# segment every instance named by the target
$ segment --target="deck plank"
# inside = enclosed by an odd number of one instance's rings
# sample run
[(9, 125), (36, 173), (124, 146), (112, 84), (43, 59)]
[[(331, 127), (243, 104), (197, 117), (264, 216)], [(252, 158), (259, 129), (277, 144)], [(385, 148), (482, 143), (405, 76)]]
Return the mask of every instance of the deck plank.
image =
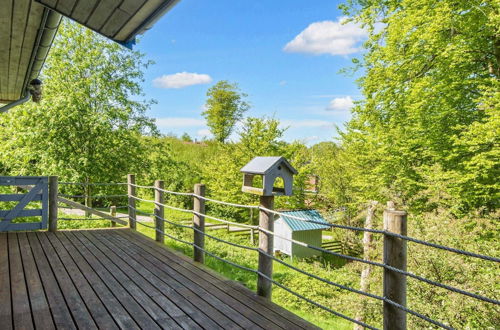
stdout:
[(9, 261), (10, 265), (11, 287), (11, 299), (14, 328), (25, 329), (35, 329), (31, 315), (31, 311), (29, 301), (27, 289), (25, 281), (20, 251), (16, 233), (9, 233), (8, 236)]
[(84, 257), (79, 253), (77, 249), (62, 232), (54, 233), (66, 250), (77, 264), (82, 273), (96, 292), (103, 303), (104, 303), (117, 324), (123, 329), (133, 329), (137, 330), (140, 329), (138, 325), (106, 285), (96, 273)]
[(56, 280), (38, 240), (36, 237), (36, 233), (32, 232), (26, 234), (33, 253), (38, 270), (51, 311), (54, 322), (57, 328), (70, 329), (77, 329), (69, 310), (67, 306), (63, 295)]
[(85, 232), (79, 232), (76, 236), (81, 242), (87, 246), (89, 250), (101, 263), (129, 293), (157, 323), (162, 329), (179, 329), (179, 327), (168, 314), (163, 311), (142, 289), (132, 281), (130, 274), (126, 274), (124, 270), (114, 265), (107, 255), (103, 253), (96, 247), (94, 243), (85, 236)]
[(8, 241), (8, 237), (6, 233), (0, 233), (0, 303), (0, 323), (4, 329), (9, 330), (13, 328), (12, 321), (11, 299), (10, 288), (10, 278)]
[[(191, 318), (205, 329), (220, 329), (220, 326), (203, 313), (192, 304), (189, 299), (181, 295), (165, 282), (158, 278), (147, 269), (133, 259), (129, 258), (129, 265), (138, 271), (144, 278), (151, 282), (153, 286), (163, 294), (167, 296), (171, 299)], [(123, 250), (123, 246), (117, 246), (114, 252), (121, 256), (127, 255), (119, 252)]]
[(129, 265), (122, 259), (98, 240), (89, 232), (86, 232), (82, 234), (90, 241), (107, 257), (113, 265), (128, 275), (127, 281), (132, 281), (146, 294), (157, 304), (157, 306), (153, 305), (152, 309), (159, 307), (168, 314), (172, 329), (175, 327), (175, 323), (179, 324), (182, 328), (199, 328), (201, 327), (189, 319), (185, 313), (164, 295), (157, 290), (152, 284), (141, 276), (135, 269)]
[(246, 304), (249, 308), (253, 308), (269, 318), (274, 322), (287, 329), (297, 328), (312, 329), (320, 329), (287, 310), (275, 304), (269, 302), (235, 281), (229, 280), (206, 266), (195, 263), (189, 258), (179, 252), (166, 248), (160, 244), (145, 236), (130, 230), (124, 229), (116, 232), (131, 242), (150, 248), (155, 251), (158, 255), (163, 255), (170, 261), (168, 264), (173, 267), (177, 265), (181, 266), (199, 274), (213, 283), (217, 283), (220, 287), (225, 288), (227, 292)]
[(43, 249), (54, 274), (63, 294), (67, 305), (78, 327), (88, 329), (97, 329), (97, 326), (88, 309), (65, 268), (58, 256), (56, 250), (49, 244), (47, 238), (47, 233), (38, 232), (37, 237), (42, 248)]
[(47, 233), (46, 235), (42, 235), (42, 244), (45, 245), (51, 244), (53, 248), (57, 253), (60, 259), (83, 300), (94, 320), (97, 326), (101, 329), (118, 329), (118, 327), (109, 313), (105, 306), (98, 297), (80, 271), (71, 257), (56, 237), (54, 233)]
[[(191, 315), (197, 319), (199, 324), (206, 328), (215, 329), (220, 329), (222, 321), (220, 318), (227, 318), (215, 309), (210, 307), (206, 302), (192, 292), (185, 289), (177, 276), (173, 277), (157, 271), (154, 265), (149, 264), (139, 263), (138, 259), (145, 258), (145, 255), (138, 256), (135, 254), (128, 254), (124, 252), (130, 247), (121, 243), (115, 246), (113, 245), (109, 235), (102, 236), (97, 234), (98, 238), (102, 241), (107, 241), (107, 246), (111, 248), (116, 253), (120, 255), (124, 260), (126, 259), (130, 266), (140, 271), (141, 275), (145, 277), (150, 283), (173, 299), (181, 308), (189, 310)], [(199, 308), (192, 305), (202, 306), (203, 313)], [(219, 321), (219, 325), (213, 321), (214, 320)], [(234, 325), (230, 323), (224, 325)], [(92, 234), (96, 234), (94, 231)]]
[(50, 314), (50, 310), (43, 286), (39, 276), (38, 271), (31, 248), (25, 233), (19, 233), (17, 236), (19, 243), (26, 280), (32, 312), (34, 324), (36, 329), (53, 329), (55, 326), (52, 317)]
[(92, 247), (89, 242), (81, 242), (77, 236), (79, 236), (78, 231), (69, 231), (64, 233), (76, 248), (89, 263), (94, 270), (105, 283), (107, 283), (109, 288), (138, 324), (141, 328), (148, 329), (160, 329), (159, 325), (154, 320), (122, 285), (100, 262), (90, 251)]
[[(240, 325), (247, 329), (249, 328), (262, 329), (259, 325), (266, 325), (267, 328), (280, 329), (277, 325), (272, 326), (272, 322), (245, 306), (226, 294), (221, 289), (214, 286), (202, 277), (192, 274), (186, 274), (178, 271), (171, 267), (171, 262), (164, 259), (152, 250), (147, 249), (147, 247), (137, 245), (133, 245), (133, 241), (125, 240), (122, 236), (116, 235), (112, 235), (111, 237), (107, 236), (109, 240), (115, 240), (121, 245), (125, 244), (130, 248), (126, 250), (134, 251), (140, 257), (137, 261), (147, 268), (155, 267), (158, 268), (160, 276), (173, 276), (173, 274), (178, 274), (177, 277), (183, 284), (189, 283), (194, 290), (200, 291), (205, 296), (214, 295), (218, 300), (217, 305), (231, 306), (231, 315), (236, 313), (246, 317), (252, 323), (238, 321)], [(227, 308), (222, 309), (227, 311)], [(135, 256), (129, 255), (133, 258)]]

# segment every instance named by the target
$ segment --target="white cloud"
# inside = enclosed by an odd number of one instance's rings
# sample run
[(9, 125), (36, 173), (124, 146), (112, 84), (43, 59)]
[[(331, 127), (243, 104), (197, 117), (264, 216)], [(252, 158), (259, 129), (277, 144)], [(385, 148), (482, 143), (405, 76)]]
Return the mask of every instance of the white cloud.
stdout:
[(361, 28), (359, 24), (353, 22), (345, 23), (347, 17), (341, 17), (336, 21), (328, 21), (316, 22), (311, 24), (284, 47), (284, 50), (288, 52), (307, 53), (318, 55), (322, 54), (339, 55), (346, 55), (358, 52), (361, 48), (359, 43), (367, 37), (367, 32)]
[(281, 120), (281, 126), (283, 127), (298, 128), (322, 128), (333, 127), (333, 123), (329, 121), (321, 120)]
[(207, 84), (212, 82), (212, 78), (207, 74), (203, 74), (184, 72), (177, 73), (168, 75), (164, 75), (153, 80), (153, 86), (157, 88), (167, 88), (165, 89), (174, 88), (182, 88), (194, 85), (203, 84)]
[(280, 87), (281, 86), (283, 86), (287, 85), (288, 82), (285, 80), (283, 80), (279, 82)]
[(334, 99), (330, 101), (330, 103), (326, 109), (326, 110), (335, 111), (346, 111), (350, 110), (353, 106), (354, 105), (353, 100), (350, 96), (345, 96), (347, 97), (342, 97), (334, 98)]
[(205, 120), (196, 118), (173, 117), (165, 117), (163, 118), (156, 118), (156, 125), (160, 128), (165, 128), (186, 127), (201, 127), (206, 125)]
[(202, 137), (207, 137), (211, 136), (211, 133), (209, 129), (201, 129), (197, 131), (197, 134), (198, 136), (204, 138)]

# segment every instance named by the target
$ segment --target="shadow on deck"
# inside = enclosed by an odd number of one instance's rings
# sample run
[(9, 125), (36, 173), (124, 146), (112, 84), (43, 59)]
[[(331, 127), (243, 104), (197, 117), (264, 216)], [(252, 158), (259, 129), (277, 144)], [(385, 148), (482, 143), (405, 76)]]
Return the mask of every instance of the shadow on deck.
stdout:
[(18, 328), (27, 329), (79, 328), (124, 329), (261, 329), (310, 329), (317, 328), (280, 307), (265, 300), (236, 282), (227, 279), (175, 252), (129, 229), (104, 229), (98, 230), (62, 231), (56, 232), (0, 233), (0, 324), (2, 329)]

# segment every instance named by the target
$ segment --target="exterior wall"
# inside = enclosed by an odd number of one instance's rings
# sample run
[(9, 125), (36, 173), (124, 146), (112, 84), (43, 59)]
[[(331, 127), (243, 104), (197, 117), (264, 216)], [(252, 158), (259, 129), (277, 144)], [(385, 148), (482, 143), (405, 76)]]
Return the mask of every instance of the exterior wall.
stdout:
[[(291, 242), (275, 236), (274, 239), (274, 245), (273, 252), (279, 251), (290, 256), (292, 255), (292, 249)], [(280, 218), (274, 221), (274, 232), (277, 234), (291, 239), (292, 234), (291, 230), (285, 222)]]
[[(293, 239), (302, 242), (309, 244), (314, 246), (321, 247), (322, 239), (322, 230), (308, 230), (306, 231), (297, 231), (292, 234)], [(294, 257), (302, 258), (316, 256), (321, 255), (320, 251), (315, 250), (292, 243), (292, 253)]]

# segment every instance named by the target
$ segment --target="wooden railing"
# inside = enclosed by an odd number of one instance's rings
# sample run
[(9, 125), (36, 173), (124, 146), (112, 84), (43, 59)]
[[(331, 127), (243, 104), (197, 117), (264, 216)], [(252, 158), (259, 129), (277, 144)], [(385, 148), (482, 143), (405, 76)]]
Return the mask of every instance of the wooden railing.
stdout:
[[(417, 244), (495, 263), (500, 263), (499, 258), (469, 252), (417, 239), (407, 236), (407, 212), (395, 210), (391, 205), (384, 212), (384, 230), (364, 228), (328, 223), (328, 227), (372, 234), (383, 235), (383, 263), (346, 254), (345, 250), (338, 251), (335, 244), (316, 246), (282, 236), (271, 229), (274, 216), (284, 215), (289, 218), (312, 223), (324, 224), (313, 219), (296, 217), (273, 210), (271, 205), (262, 200), (260, 205), (243, 205), (215, 200), (205, 196), (205, 186), (200, 184), (194, 186), (194, 193), (169, 191), (164, 189), (162, 181), (156, 181), (154, 186), (143, 186), (135, 184), (135, 176), (129, 174), (127, 185), (128, 214), (126, 220), (88, 207), (61, 196), (57, 197), (57, 201), (82, 210), (121, 225), (126, 225), (135, 230), (137, 224), (154, 229), (157, 242), (164, 242), (165, 236), (193, 247), (194, 260), (203, 264), (207, 255), (239, 268), (256, 274), (258, 278), (257, 293), (270, 299), (273, 284), (324, 310), (364, 328), (377, 329), (358, 318), (350, 317), (310, 299), (273, 279), (272, 266), (275, 261), (293, 270), (327, 284), (368, 298), (383, 302), (383, 319), (384, 329), (406, 329), (407, 314), (411, 314), (435, 326), (447, 329), (452, 329), (447, 324), (408, 308), (406, 300), (407, 288), (406, 283), (407, 277), (484, 302), (496, 305), (500, 305), (498, 300), (437, 282), (406, 271), (407, 255), (407, 241)], [(383, 269), (383, 296), (378, 295), (330, 281), (292, 265), (274, 255), (272, 245), (273, 237), (284, 239), (292, 243), (343, 259)], [(206, 219), (227, 225), (232, 225), (258, 232), (259, 236), (259, 247), (247, 246), (231, 242), (207, 233)], [(216, 253), (205, 248), (205, 237), (237, 248), (255, 251), (259, 254), (258, 269), (253, 269), (219, 257)], [(239, 223), (207, 214), (205, 208), (206, 201), (232, 207), (258, 210), (260, 219), (259, 225), (254, 225)], [(193, 198), (193, 210), (165, 204), (165, 194), (188, 196)], [(191, 214), (193, 218), (192, 226), (165, 219), (165, 208)], [(178, 227), (193, 230), (193, 241), (186, 241), (165, 231), (165, 223)], [(137, 201), (155, 204), (154, 213), (141, 212), (136, 206)], [(139, 198), (136, 189), (146, 189), (154, 191), (154, 200)], [(154, 225), (150, 226), (138, 220), (138, 213), (143, 213), (154, 218)], [(51, 212), (50, 223), (51, 230), (57, 230), (57, 212)]]

